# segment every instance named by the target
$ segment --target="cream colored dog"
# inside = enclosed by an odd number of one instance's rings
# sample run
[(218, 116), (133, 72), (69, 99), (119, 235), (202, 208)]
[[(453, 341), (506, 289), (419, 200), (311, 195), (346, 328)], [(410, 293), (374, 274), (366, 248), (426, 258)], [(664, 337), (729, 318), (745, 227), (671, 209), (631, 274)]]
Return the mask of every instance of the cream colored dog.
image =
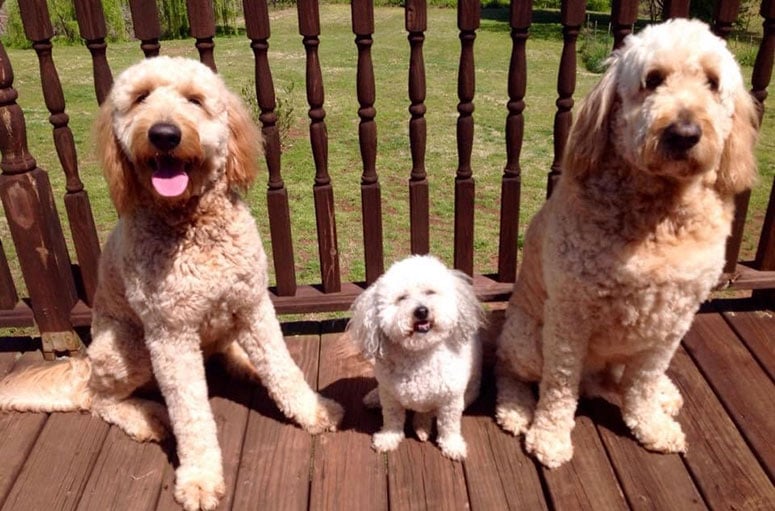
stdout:
[(414, 429), (421, 442), (429, 438), (434, 416), (437, 423), (439, 445), (444, 455), (456, 460), (465, 458), (467, 451), (461, 432), (461, 419), (464, 408), (477, 397), (480, 385), (482, 356), (478, 330), (482, 321), (482, 309), (474, 293), (469, 276), (448, 268), (433, 256), (411, 256), (394, 264), (355, 301), (348, 330), (365, 357), (373, 361), (378, 387), (363, 400), (368, 406), (382, 404), (383, 428), (373, 436), (373, 447), (380, 452), (395, 450), (404, 437), (405, 410), (414, 410)]
[[(548, 467), (557, 467), (572, 458), (571, 434), (579, 391), (603, 395), (621, 405), (624, 421), (644, 447), (661, 452), (683, 452), (687, 448), (684, 434), (674, 418), (683, 403), (679, 391), (664, 373), (701, 302), (706, 299), (721, 275), (734, 208), (733, 195), (748, 188), (755, 179), (754, 147), (758, 124), (757, 114), (734, 58), (723, 43), (701, 21), (673, 20), (630, 36), (612, 56), (608, 70), (581, 107), (566, 150), (562, 176), (552, 196), (530, 224), (525, 241), (524, 261), (506, 313), (507, 317), (498, 342), (498, 393), (496, 417), (501, 427), (515, 434), (526, 433), (526, 448)], [(537, 406), (527, 382), (541, 381)]]
[[(0, 388), (0, 408), (38, 411), (89, 410), (141, 441), (162, 439), (171, 423), (180, 464), (176, 472), (175, 498), (187, 509), (215, 509), (225, 490), (215, 421), (209, 404), (204, 369), (204, 357), (222, 353), (231, 369), (262, 381), (282, 412), (312, 433), (335, 429), (343, 414), (341, 406), (313, 392), (289, 354), (267, 290), (267, 260), (251, 213), (238, 194), (255, 179), (261, 136), (237, 97), (227, 90), (221, 78), (200, 62), (180, 58), (156, 57), (130, 67), (118, 77), (100, 112), (96, 133), (109, 188), (120, 217), (102, 252), (98, 287), (93, 308), (92, 341), (86, 358), (35, 368), (11, 376)], [(134, 390), (155, 380), (167, 405), (131, 396)]]

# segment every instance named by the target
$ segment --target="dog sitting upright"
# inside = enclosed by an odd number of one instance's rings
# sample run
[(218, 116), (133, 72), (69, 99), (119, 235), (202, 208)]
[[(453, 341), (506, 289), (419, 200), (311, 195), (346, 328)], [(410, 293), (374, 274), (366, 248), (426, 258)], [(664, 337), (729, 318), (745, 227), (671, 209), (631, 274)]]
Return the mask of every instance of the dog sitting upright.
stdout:
[(366, 358), (373, 360), (378, 387), (363, 399), (367, 405), (382, 404), (383, 428), (373, 436), (373, 447), (380, 452), (395, 450), (404, 437), (405, 409), (414, 411), (414, 427), (419, 440), (424, 441), (429, 438), (434, 416), (437, 422), (438, 442), (443, 454), (458, 461), (466, 456), (466, 445), (461, 433), (461, 418), (463, 411), (478, 395), (481, 375), (481, 347), (478, 332), (483, 316), (482, 309), (474, 293), (470, 278), (460, 271), (448, 269), (442, 262), (431, 256), (411, 256), (394, 264), (355, 301), (348, 330)]

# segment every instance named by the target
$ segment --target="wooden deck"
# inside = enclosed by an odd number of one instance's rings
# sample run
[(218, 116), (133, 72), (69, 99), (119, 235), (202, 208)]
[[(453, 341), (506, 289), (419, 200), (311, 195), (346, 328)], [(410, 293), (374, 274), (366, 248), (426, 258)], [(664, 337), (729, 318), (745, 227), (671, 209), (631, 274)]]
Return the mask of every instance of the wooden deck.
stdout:
[[(342, 402), (348, 410), (340, 432), (313, 437), (284, 420), (263, 390), (230, 380), (215, 366), (209, 368), (213, 407), (218, 421), (228, 492), (219, 509), (279, 510), (294, 509), (373, 510), (390, 509), (559, 510), (674, 509), (775, 509), (773, 477), (775, 470), (775, 312), (759, 308), (749, 300), (714, 301), (700, 313), (672, 364), (671, 374), (684, 395), (685, 405), (679, 416), (690, 444), (687, 456), (649, 454), (632, 439), (615, 408), (601, 401), (582, 401), (573, 438), (576, 451), (572, 462), (556, 470), (544, 470), (522, 451), (521, 442), (500, 430), (493, 420), (494, 383), (487, 377), (482, 397), (464, 416), (464, 433), (469, 445), (469, 458), (461, 464), (445, 459), (434, 445), (407, 438), (396, 453), (383, 457), (370, 449), (370, 436), (382, 423), (378, 412), (364, 410), (359, 400), (376, 383), (362, 363), (341, 356), (342, 322), (288, 324), (287, 342), (294, 357), (323, 393)], [(124, 510), (179, 509), (172, 497), (175, 461), (173, 445), (135, 444), (119, 430), (87, 414), (0, 414), (0, 504), (3, 510)], [(13, 352), (0, 353), (0, 375), (11, 369), (17, 357)]]

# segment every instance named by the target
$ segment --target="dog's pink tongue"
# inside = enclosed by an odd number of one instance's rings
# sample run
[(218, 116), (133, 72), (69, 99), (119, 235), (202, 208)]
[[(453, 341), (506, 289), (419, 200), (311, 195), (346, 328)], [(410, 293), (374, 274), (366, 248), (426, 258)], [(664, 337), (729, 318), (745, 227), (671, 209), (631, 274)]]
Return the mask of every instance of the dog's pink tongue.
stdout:
[(154, 188), (161, 196), (168, 197), (176, 197), (182, 194), (186, 190), (189, 180), (189, 176), (185, 171), (182, 162), (169, 159), (161, 159), (157, 161), (158, 166), (156, 171), (152, 175), (151, 181)]

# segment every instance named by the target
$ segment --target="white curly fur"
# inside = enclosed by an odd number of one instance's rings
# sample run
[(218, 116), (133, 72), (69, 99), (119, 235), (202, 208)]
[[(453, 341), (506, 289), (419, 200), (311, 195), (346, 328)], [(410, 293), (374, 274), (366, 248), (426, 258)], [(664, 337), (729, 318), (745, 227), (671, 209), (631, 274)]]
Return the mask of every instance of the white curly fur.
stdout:
[[(42, 411), (88, 409), (138, 440), (157, 440), (165, 436), (170, 423), (175, 437), (179, 461), (174, 496), (187, 510), (215, 508), (225, 490), (215, 421), (209, 404), (203, 363), (206, 355), (222, 354), (231, 370), (263, 382), (282, 412), (312, 433), (335, 429), (344, 413), (340, 405), (313, 392), (289, 354), (267, 290), (267, 261), (253, 217), (238, 193), (255, 179), (261, 136), (241, 102), (209, 68), (197, 61), (180, 58), (158, 57), (134, 65), (118, 76), (97, 120), (96, 134), (109, 190), (121, 217), (103, 250), (93, 311), (92, 340), (86, 357), (11, 376), (0, 391), (0, 408)], [(131, 396), (134, 390), (156, 380), (167, 406)], [(63, 386), (61, 382), (73, 377), (89, 384)], [(47, 401), (39, 397), (45, 390)]]
[(411, 256), (394, 264), (355, 301), (348, 330), (366, 358), (373, 360), (378, 387), (363, 400), (368, 405), (382, 404), (383, 428), (373, 436), (373, 447), (379, 451), (395, 450), (404, 436), (405, 410), (414, 410), (414, 426), (418, 438), (423, 441), (429, 438), (432, 422), (436, 418), (439, 446), (446, 456), (457, 460), (466, 457), (466, 444), (461, 433), (461, 419), (464, 408), (478, 396), (481, 374), (481, 344), (478, 332), (483, 316), (482, 309), (474, 293), (470, 278), (462, 272), (449, 269), (433, 256)]
[[(531, 223), (526, 234), (524, 259), (498, 343), (496, 419), (502, 427), (515, 434), (526, 433), (526, 448), (548, 467), (556, 467), (572, 458), (571, 434), (579, 391), (607, 397), (621, 406), (624, 421), (644, 447), (661, 452), (683, 452), (687, 448), (683, 431), (674, 418), (683, 403), (679, 391), (664, 373), (701, 302), (706, 299), (721, 275), (734, 207), (733, 195), (751, 186), (756, 172), (753, 151), (759, 121), (754, 104), (744, 85), (739, 68), (722, 40), (699, 21), (675, 20), (648, 27), (628, 39), (611, 57), (608, 70), (581, 107), (566, 150), (564, 172), (552, 196)], [(538, 404), (526, 383), (540, 381)]]

